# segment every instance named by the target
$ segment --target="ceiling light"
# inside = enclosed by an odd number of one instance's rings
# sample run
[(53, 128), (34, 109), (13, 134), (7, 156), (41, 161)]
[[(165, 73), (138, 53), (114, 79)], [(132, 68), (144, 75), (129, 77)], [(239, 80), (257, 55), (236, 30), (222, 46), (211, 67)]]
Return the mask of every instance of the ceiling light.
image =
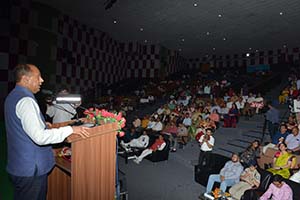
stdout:
[(283, 15), (283, 12), (278, 13), (281, 15)]
[(223, 40), (225, 41), (226, 39), (224, 36)]
[(288, 46), (285, 44), (282, 46), (285, 48)]
[(183, 38), (180, 40), (183, 42), (186, 40)]
[(214, 51), (217, 49), (214, 47), (213, 50)]
[(115, 24), (118, 22), (115, 20), (112, 22)]
[(250, 53), (246, 53), (246, 57), (249, 57), (250, 55)]
[(141, 33), (144, 29), (142, 28), (140, 28)]
[(147, 41), (149, 40), (144, 40), (145, 43), (149, 42)]
[(259, 52), (258, 48), (257, 50), (256, 48), (255, 52)]
[(217, 16), (220, 18), (223, 16), (220, 14)]
[(210, 32), (206, 32), (206, 35), (210, 35)]
[(194, 3), (194, 7), (197, 7), (199, 5), (196, 3)]

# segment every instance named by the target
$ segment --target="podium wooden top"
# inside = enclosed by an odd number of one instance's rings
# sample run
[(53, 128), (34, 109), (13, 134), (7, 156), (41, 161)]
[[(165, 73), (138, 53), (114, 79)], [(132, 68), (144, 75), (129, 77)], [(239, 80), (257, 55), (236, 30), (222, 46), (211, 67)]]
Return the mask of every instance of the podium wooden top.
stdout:
[[(69, 136), (66, 140), (67, 142), (71, 143), (87, 139), (93, 137), (105, 134), (108, 134), (112, 132), (116, 132), (119, 128), (118, 123), (116, 122), (114, 123), (109, 123), (93, 127), (87, 129), (89, 130), (87, 130), (89, 133), (89, 137), (85, 138), (83, 138), (78, 135), (73, 134)], [(73, 123), (75, 120), (71, 121), (58, 123), (52, 125), (52, 128), (57, 128), (65, 126), (69, 126), (68, 125)], [(81, 125), (84, 126), (84, 125), (85, 124)]]

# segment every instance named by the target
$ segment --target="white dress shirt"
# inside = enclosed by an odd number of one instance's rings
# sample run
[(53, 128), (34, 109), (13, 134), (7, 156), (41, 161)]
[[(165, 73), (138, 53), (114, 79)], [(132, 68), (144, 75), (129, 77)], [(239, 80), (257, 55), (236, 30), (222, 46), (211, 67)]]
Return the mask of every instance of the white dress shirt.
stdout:
[(159, 121), (160, 122), (155, 122), (154, 126), (152, 128), (153, 131), (161, 131), (163, 127), (163, 124)]
[(36, 144), (41, 145), (53, 144), (63, 142), (65, 138), (72, 134), (73, 130), (71, 126), (68, 126), (55, 129), (46, 129), (45, 124), (41, 117), (40, 109), (38, 105), (32, 98), (28, 97), (24, 97), (17, 103), (16, 108), (16, 114), (17, 116), (21, 121), (22, 126), (24, 130), (27, 134)]
[(58, 104), (55, 102), (53, 102), (53, 105), (51, 105), (47, 106), (47, 109), (46, 114), (53, 118), (53, 123), (59, 123), (69, 121), (73, 118), (76, 113), (76, 109), (69, 104), (63, 103), (65, 104)]
[[(204, 134), (200, 137), (199, 142), (202, 143), (201, 147), (200, 147), (202, 151), (212, 151), (213, 149), (213, 147), (210, 148), (210, 146), (209, 148), (206, 142), (203, 142), (205, 134), (204, 136)], [(213, 146), (214, 146), (214, 144), (215, 140), (213, 136), (210, 136), (210, 139), (208, 141), (209, 144)]]

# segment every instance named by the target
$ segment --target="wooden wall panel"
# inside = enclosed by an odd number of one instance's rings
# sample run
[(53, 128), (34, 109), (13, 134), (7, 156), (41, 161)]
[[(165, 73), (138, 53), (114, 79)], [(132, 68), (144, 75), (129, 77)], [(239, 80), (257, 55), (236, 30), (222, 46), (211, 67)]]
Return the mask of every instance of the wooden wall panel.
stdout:
[(100, 136), (87, 139), (83, 141), (77, 142), (72, 143), (72, 200), (84, 200), (88, 199), (95, 200), (101, 199), (106, 200), (114, 200), (115, 186), (115, 167), (116, 163), (115, 148), (116, 148), (115, 133), (110, 133), (108, 134), (104, 134)]
[(47, 200), (70, 200), (71, 198), (71, 177), (69, 173), (56, 166), (55, 166), (51, 173), (51, 176), (48, 177), (48, 191), (51, 191), (47, 193)]
[(113, 200), (115, 195), (116, 148), (116, 131), (118, 128), (118, 123), (112, 123), (110, 124), (106, 124), (89, 129), (90, 135), (88, 138), (81, 138), (76, 135), (72, 135), (68, 137), (68, 141), (71, 143), (72, 153), (72, 161), (71, 163), (61, 158), (56, 158), (56, 165), (53, 171), (50, 173), (48, 183), (48, 200)]

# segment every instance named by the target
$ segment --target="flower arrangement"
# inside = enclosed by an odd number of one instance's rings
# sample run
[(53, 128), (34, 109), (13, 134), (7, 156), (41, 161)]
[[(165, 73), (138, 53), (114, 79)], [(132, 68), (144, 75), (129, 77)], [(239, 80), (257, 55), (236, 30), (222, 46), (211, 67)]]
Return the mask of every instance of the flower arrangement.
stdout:
[(86, 110), (85, 109), (84, 113), (87, 117), (89, 119), (93, 121), (94, 121), (95, 124), (100, 125), (102, 121), (105, 125), (105, 123), (116, 122), (118, 122), (119, 128), (118, 133), (120, 137), (122, 137), (124, 136), (124, 132), (121, 130), (124, 126), (125, 128), (126, 119), (123, 117), (121, 112), (117, 113), (108, 112), (108, 111), (104, 109), (90, 108)]

